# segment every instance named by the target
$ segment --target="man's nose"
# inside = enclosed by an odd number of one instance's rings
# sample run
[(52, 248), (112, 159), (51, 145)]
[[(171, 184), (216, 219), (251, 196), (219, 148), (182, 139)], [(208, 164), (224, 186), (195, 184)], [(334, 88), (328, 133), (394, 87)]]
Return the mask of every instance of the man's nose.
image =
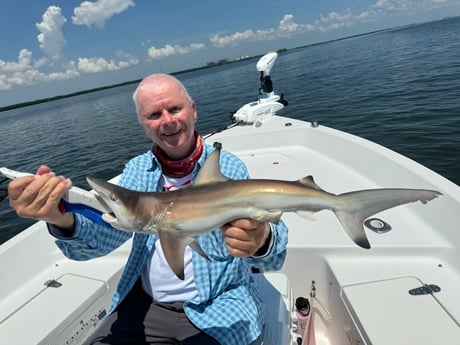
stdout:
[(165, 124), (175, 124), (176, 120), (175, 115), (167, 111), (164, 111), (163, 114), (163, 120)]

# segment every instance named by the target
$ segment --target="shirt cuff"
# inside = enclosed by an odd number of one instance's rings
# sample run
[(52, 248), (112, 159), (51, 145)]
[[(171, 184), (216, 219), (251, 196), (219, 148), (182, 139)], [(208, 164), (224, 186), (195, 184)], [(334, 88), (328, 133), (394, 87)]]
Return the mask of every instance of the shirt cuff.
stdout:
[(270, 222), (269, 224), (269, 232), (264, 244), (257, 251), (252, 257), (255, 258), (263, 258), (267, 256), (271, 251), (273, 247), (274, 241), (273, 230)]
[(70, 229), (63, 229), (56, 226), (52, 224), (46, 223), (48, 230), (49, 234), (58, 239), (64, 239), (62, 240), (70, 239), (74, 236), (75, 230), (75, 228), (68, 230)]

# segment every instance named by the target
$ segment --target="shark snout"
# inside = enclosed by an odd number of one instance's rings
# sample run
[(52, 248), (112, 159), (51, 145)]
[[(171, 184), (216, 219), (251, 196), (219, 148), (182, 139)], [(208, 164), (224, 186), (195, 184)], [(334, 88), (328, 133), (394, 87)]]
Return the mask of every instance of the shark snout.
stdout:
[(104, 181), (97, 178), (91, 177), (87, 177), (86, 179), (88, 183), (95, 191), (99, 193), (103, 192), (103, 188), (102, 187), (104, 183), (108, 183)]
[(100, 202), (107, 212), (108, 213), (112, 213), (113, 215), (113, 210), (108, 201), (110, 200), (110, 193), (111, 195), (110, 189), (105, 185), (110, 185), (109, 183), (100, 179), (92, 177), (87, 177), (87, 182), (96, 193), (96, 197), (99, 202)]

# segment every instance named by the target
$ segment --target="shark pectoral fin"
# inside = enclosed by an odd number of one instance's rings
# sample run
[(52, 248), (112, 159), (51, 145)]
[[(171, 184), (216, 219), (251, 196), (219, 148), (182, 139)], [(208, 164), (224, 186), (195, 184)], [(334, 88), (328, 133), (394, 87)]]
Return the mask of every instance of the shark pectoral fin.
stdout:
[(167, 262), (171, 269), (176, 275), (179, 279), (184, 280), (184, 252), (185, 248), (189, 243), (189, 239), (182, 237), (176, 235), (170, 232), (163, 230), (158, 230), (159, 239), (165, 257)]
[(264, 210), (260, 210), (256, 209), (251, 212), (248, 212), (252, 214), (250, 218), (261, 222), (271, 222), (277, 224), (278, 224), (283, 212), (279, 211), (272, 211), (272, 212)]
[(365, 249), (370, 249), (371, 247), (366, 235), (363, 226), (363, 221), (365, 220), (350, 213), (342, 211), (334, 211), (335, 214), (348, 235), (356, 244)]
[(316, 218), (313, 212), (309, 211), (305, 211), (299, 210), (301, 211), (296, 211), (296, 214), (305, 219), (312, 221), (316, 221)]
[(205, 253), (199, 244), (196, 240), (197, 239), (193, 239), (188, 245), (200, 255), (204, 258), (209, 261), (211, 261), (207, 254)]

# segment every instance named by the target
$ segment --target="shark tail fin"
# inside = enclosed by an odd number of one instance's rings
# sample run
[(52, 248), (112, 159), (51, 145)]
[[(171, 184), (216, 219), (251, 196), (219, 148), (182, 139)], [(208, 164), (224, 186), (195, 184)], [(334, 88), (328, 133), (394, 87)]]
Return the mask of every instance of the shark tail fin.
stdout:
[(370, 249), (371, 247), (364, 230), (363, 223), (367, 217), (357, 216), (355, 214), (343, 211), (335, 211), (335, 214), (345, 231), (352, 240), (359, 246), (365, 249)]
[(363, 223), (365, 219), (377, 213), (391, 208), (397, 206), (416, 201), (420, 201), (424, 204), (433, 199), (441, 195), (441, 193), (432, 190), (418, 189), (378, 189), (374, 190), (365, 190), (346, 193), (337, 196), (339, 203), (343, 207), (333, 210), (345, 231), (354, 242), (362, 248), (369, 249), (370, 245), (364, 230)]

